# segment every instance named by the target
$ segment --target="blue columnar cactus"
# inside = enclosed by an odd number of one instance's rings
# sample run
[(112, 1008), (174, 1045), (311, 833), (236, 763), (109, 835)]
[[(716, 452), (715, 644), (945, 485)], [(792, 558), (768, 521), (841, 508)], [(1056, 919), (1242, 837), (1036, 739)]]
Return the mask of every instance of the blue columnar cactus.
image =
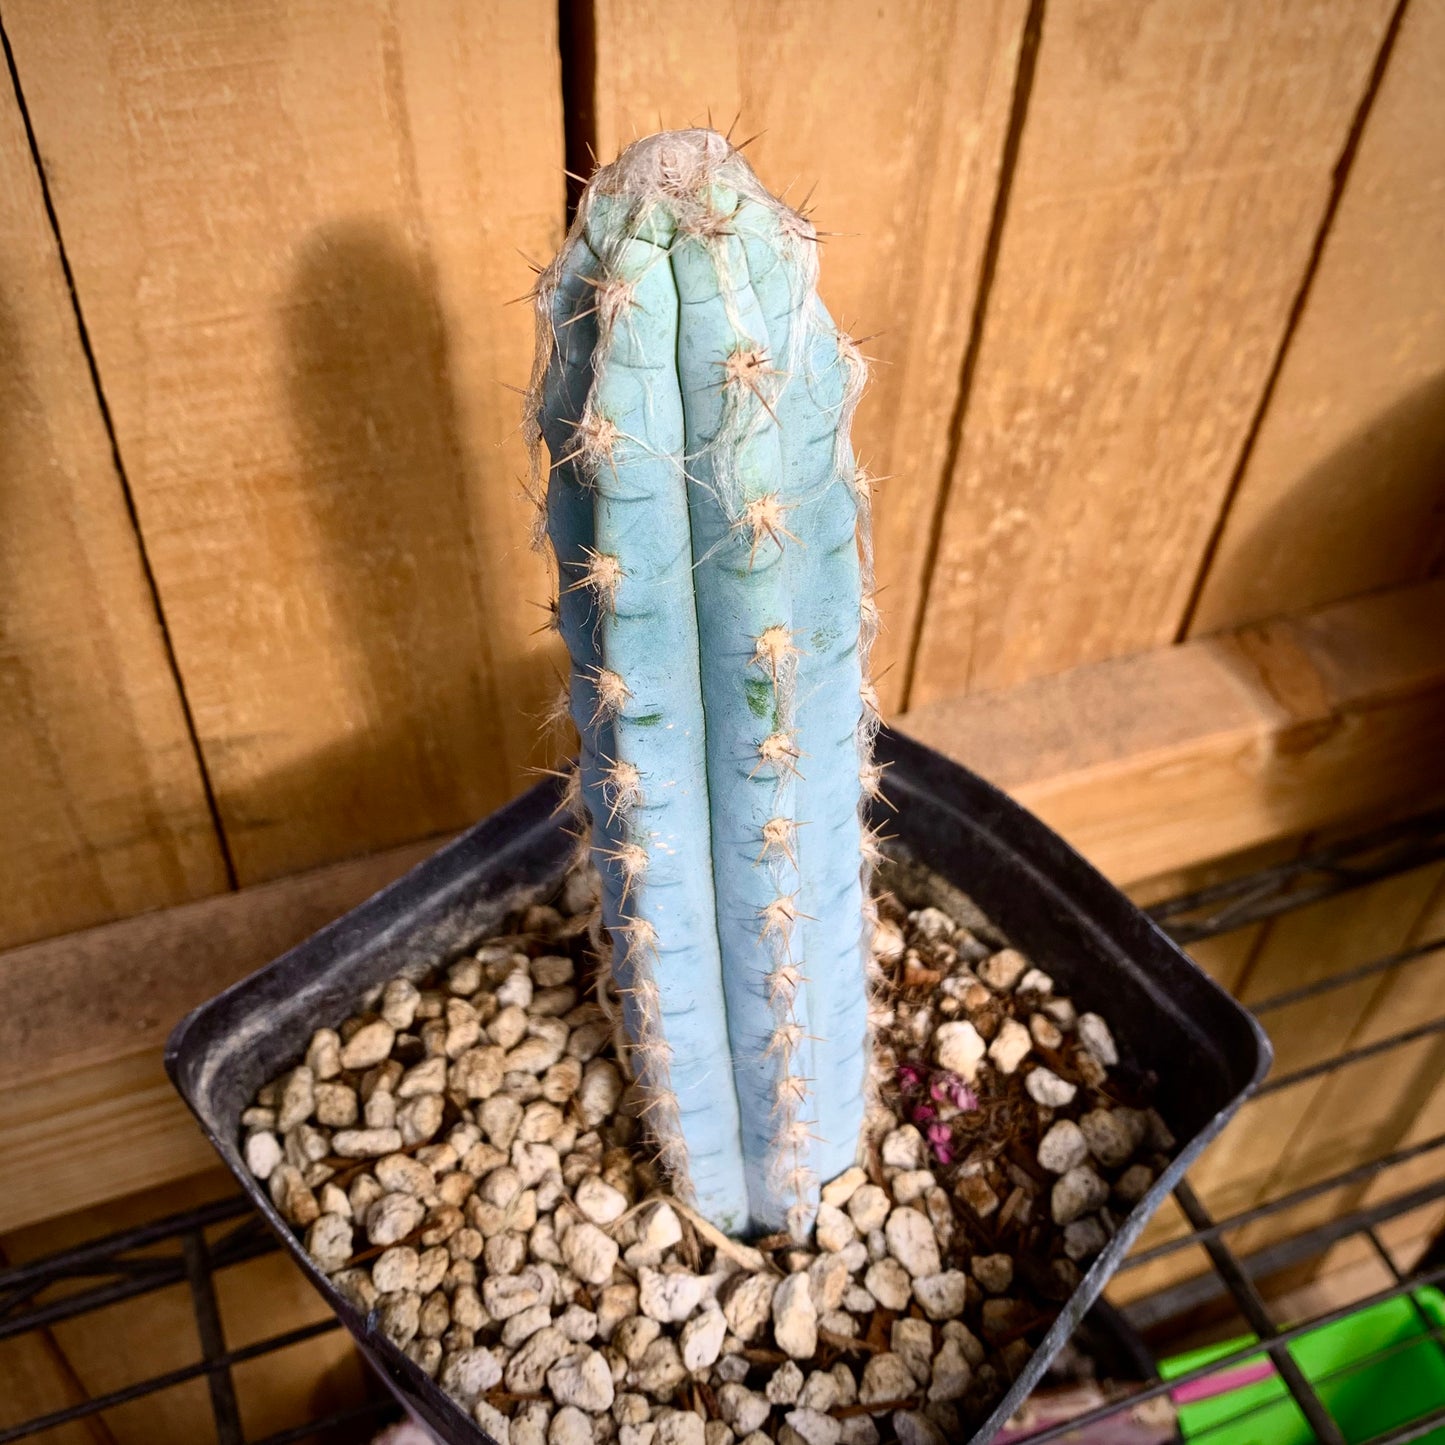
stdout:
[(682, 1196), (728, 1233), (807, 1228), (820, 1185), (855, 1161), (864, 1115), (869, 1053), (865, 964), (871, 925), (865, 874), (872, 843), (860, 807), (878, 785), (869, 750), (876, 717), (866, 664), (876, 620), (871, 593), (867, 481), (855, 466), (848, 432), (866, 368), (817, 298), (817, 237), (809, 222), (764, 190), (742, 155), (714, 131), (690, 130), (649, 136), (591, 178), (565, 245), (538, 285), (539, 342), (529, 421), (536, 485), (559, 570), (557, 621), (572, 657), (569, 709), (582, 738), (577, 790), (602, 880), (602, 913), (633, 1064), (664, 1162)]

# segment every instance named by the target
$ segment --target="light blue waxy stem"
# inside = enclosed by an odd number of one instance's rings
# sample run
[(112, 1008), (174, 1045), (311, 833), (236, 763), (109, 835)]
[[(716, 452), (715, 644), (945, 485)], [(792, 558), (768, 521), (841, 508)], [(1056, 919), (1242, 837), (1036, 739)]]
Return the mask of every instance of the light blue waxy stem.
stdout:
[(649, 136), (591, 179), (565, 246), (538, 285), (539, 341), (530, 428), (535, 460), (546, 442), (545, 518), (559, 568), (558, 623), (573, 661), (569, 709), (582, 737), (579, 778), (634, 1069), (647, 1097), (650, 1123), (677, 1190), (731, 1234), (809, 1227), (820, 1185), (854, 1163), (863, 1124), (868, 1063), (866, 870), (871, 843), (860, 816), (863, 796), (877, 787), (869, 751), (875, 716), (865, 676), (873, 629), (866, 485), (857, 476), (847, 434), (865, 370), (855, 347), (833, 324), (816, 294), (816, 235), (808, 222), (765, 191), (742, 156), (714, 131), (694, 130)]

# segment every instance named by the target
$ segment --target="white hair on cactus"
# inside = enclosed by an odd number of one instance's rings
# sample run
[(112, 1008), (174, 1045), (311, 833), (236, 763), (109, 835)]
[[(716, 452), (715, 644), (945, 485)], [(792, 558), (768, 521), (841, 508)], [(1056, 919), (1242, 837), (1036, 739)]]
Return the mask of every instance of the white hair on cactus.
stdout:
[(613, 554), (603, 553), (585, 546), (581, 549), (586, 560), (572, 565), (582, 573), (580, 578), (565, 590), (570, 592), (588, 589), (594, 594), (600, 607), (609, 612), (614, 610), (617, 591), (626, 574), (619, 559)]

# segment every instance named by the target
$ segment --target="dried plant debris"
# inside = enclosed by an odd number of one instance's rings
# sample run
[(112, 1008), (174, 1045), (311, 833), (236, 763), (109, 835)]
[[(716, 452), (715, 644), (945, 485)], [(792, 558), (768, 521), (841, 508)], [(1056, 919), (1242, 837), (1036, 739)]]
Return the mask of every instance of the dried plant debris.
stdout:
[(965, 900), (911, 909), (883, 894), (874, 953), (874, 1084), (861, 1162), (826, 1185), (812, 1237), (730, 1241), (666, 1191), (649, 1142), (644, 1109), (617, 1052), (617, 1002), (599, 980), (587, 919), (594, 902), (586, 875), (573, 876), (556, 906), (530, 906), (479, 947), (423, 980), (391, 979), (337, 1030), (319, 1029), (296, 1068), (264, 1087), (242, 1118), (245, 1159), (333, 1285), (503, 1445), (764, 1445), (867, 1445), (884, 1439), (931, 1445), (959, 1439), (995, 1405), (1089, 1264), (1166, 1163), (1173, 1141), (1098, 1015), (1080, 1012)]

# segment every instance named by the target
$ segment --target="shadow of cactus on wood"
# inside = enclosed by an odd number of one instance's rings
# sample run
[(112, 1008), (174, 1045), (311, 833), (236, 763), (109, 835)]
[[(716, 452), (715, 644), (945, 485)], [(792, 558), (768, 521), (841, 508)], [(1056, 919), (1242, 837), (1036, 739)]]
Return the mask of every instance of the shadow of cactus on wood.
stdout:
[[(330, 224), (311, 234), (297, 258), (282, 314), (286, 392), (298, 464), (293, 476), (268, 480), (273, 565), (239, 586), (228, 625), (254, 649), (263, 636), (278, 712), (259, 719), (262, 735), (202, 729), (222, 816), (242, 880), (250, 882), (460, 827), (494, 808), (526, 784), (528, 768), (550, 759), (540, 717), (551, 680), (542, 647), (500, 634), (487, 611), (478, 460), (467, 437), (451, 372), (446, 325), (425, 254), (381, 221), (355, 220)], [(539, 740), (532, 757), (509, 756), (504, 721), (519, 709), (537, 717)], [(296, 737), (294, 762), (277, 768), (290, 732)], [(483, 404), (505, 412), (513, 399), (501, 393)]]

